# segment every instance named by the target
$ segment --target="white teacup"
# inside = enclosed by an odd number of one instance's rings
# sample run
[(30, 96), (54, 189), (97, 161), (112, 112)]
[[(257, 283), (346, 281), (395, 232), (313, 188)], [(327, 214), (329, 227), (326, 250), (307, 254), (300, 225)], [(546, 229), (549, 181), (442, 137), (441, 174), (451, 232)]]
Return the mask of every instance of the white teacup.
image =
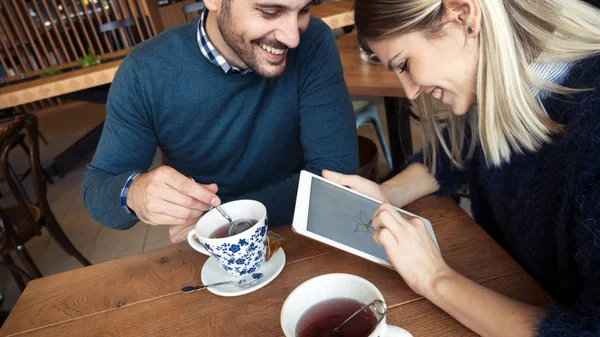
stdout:
[[(197, 251), (213, 257), (224, 271), (237, 277), (255, 272), (265, 261), (267, 242), (268, 221), (266, 208), (262, 203), (252, 200), (237, 200), (220, 206), (233, 220), (246, 219), (257, 220), (257, 223), (247, 230), (236, 235), (223, 238), (210, 238), (211, 234), (229, 222), (214, 208), (201, 217), (194, 228), (188, 234), (188, 243)], [(198, 242), (194, 237), (195, 233)]]
[[(321, 302), (328, 300), (340, 298), (353, 299), (365, 304), (369, 304), (375, 300), (379, 300), (385, 303), (381, 292), (370, 282), (360, 277), (354, 275), (337, 273), (322, 275), (311, 279), (298, 286), (287, 298), (283, 305), (281, 313), (281, 323), (282, 329), (286, 337), (296, 337), (296, 330), (298, 322), (302, 316), (308, 309)], [(387, 325), (385, 314), (373, 331), (368, 337), (413, 337), (408, 331), (394, 326)]]

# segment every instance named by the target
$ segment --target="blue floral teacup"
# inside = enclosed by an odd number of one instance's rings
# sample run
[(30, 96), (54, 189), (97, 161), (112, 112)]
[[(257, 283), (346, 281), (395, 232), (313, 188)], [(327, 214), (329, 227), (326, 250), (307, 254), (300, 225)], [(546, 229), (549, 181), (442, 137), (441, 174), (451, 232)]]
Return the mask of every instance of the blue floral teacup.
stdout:
[(228, 227), (228, 221), (215, 209), (208, 212), (201, 217), (194, 228), (188, 233), (188, 243), (196, 250), (204, 254), (212, 256), (225, 271), (234, 276), (240, 276), (255, 272), (265, 261), (267, 241), (268, 222), (266, 208), (262, 203), (252, 200), (237, 200), (219, 206), (234, 220), (253, 220), (257, 221), (251, 228), (234, 236), (215, 238), (215, 233), (222, 232)]

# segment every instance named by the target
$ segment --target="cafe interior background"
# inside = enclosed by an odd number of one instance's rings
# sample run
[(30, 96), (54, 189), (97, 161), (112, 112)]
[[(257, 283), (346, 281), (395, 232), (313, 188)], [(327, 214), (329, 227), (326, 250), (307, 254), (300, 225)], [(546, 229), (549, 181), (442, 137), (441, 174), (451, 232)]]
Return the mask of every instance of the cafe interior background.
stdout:
[[(0, 120), (3, 128), (23, 114), (35, 114), (39, 119), (40, 145), (40, 160), (48, 190), (49, 205), (59, 224), (76, 248), (93, 264), (99, 263), (159, 248), (168, 245), (168, 228), (151, 226), (141, 223), (126, 231), (117, 231), (104, 228), (90, 217), (85, 209), (80, 192), (80, 186), (87, 164), (91, 159), (106, 112), (104, 103), (110, 83), (82, 90), (16, 105), (7, 103), (2, 91), (33, 79), (44, 78), (51, 82), (53, 76), (75, 69), (101, 66), (105, 62), (122, 59), (134, 45), (155, 35), (159, 32), (197, 18), (198, 12), (193, 0), (0, 0)], [(66, 254), (44, 229), (40, 235), (29, 240), (25, 246), (42, 275), (47, 276), (83, 267), (76, 259)], [(360, 154), (364, 174), (372, 179), (389, 177), (390, 169), (373, 123), (366, 123), (357, 129), (359, 135), (367, 145)], [(26, 136), (7, 145), (11, 150), (9, 164), (28, 196), (35, 196), (29, 159), (26, 153), (30, 148)], [(22, 293), (10, 272), (0, 266), (0, 326)], [(364, 96), (351, 96), (357, 110), (369, 104), (376, 108), (385, 140), (385, 147), (389, 142), (384, 103), (382, 97)], [(6, 210), (17, 203), (5, 179), (0, 179), (0, 207)], [(416, 118), (410, 118), (412, 147), (415, 152), (420, 148), (420, 127)], [(332, 29), (338, 38), (350, 32), (351, 25)], [(468, 212), (468, 198), (456, 198)], [(314, 6), (322, 6), (322, 12), (333, 1), (321, 1)], [(23, 266), (14, 251), (9, 254), (18, 266)], [(160, 165), (161, 157), (158, 149), (153, 167)], [(348, 12), (352, 8), (339, 5), (340, 10)]]

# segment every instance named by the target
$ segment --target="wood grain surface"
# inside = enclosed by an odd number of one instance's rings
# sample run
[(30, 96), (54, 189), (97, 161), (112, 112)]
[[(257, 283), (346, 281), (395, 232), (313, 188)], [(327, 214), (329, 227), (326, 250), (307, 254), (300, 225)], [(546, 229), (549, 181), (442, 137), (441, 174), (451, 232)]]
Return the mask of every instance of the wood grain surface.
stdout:
[(338, 39), (338, 45), (345, 78), (346, 84), (351, 95), (360, 95), (386, 97), (404, 97), (406, 96), (403, 90), (399, 79), (383, 65), (372, 64), (366, 61), (361, 58), (355, 31)]
[(311, 7), (310, 11), (311, 15), (319, 18), (322, 20), (333, 29), (335, 29), (353, 25), (354, 21), (353, 12), (354, 4), (354, 0), (337, 0), (339, 1), (329, 2), (317, 5)]
[[(190, 336), (282, 336), (279, 315), (284, 301), (291, 291), (303, 282), (313, 277), (328, 273), (349, 273), (368, 279), (380, 289), (389, 307), (388, 323), (404, 327), (416, 336), (464, 336), (472, 333), (428, 301), (411, 291), (395, 271), (296, 234), (289, 226), (273, 229), (288, 239), (284, 248), (287, 258), (286, 265), (281, 274), (266, 287), (246, 295), (232, 298), (220, 297), (206, 291), (189, 294), (180, 293), (181, 286), (199, 284), (201, 268), (207, 257), (196, 252), (185, 243), (171, 246), (31, 281), (0, 332), (0, 336)], [(451, 198), (425, 197), (406, 207), (410, 211), (431, 220), (443, 255), (447, 262), (460, 273), (508, 296), (534, 304), (542, 304), (546, 299), (546, 294), (507, 253), (502, 250)]]

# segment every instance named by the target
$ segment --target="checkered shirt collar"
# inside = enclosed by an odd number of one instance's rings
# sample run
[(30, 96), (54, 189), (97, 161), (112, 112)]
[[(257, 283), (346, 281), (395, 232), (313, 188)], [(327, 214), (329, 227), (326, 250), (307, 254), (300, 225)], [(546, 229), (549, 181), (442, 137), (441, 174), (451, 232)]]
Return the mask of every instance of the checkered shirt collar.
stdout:
[(217, 51), (213, 45), (209, 40), (205, 30), (205, 20), (209, 11), (205, 8), (201, 14), (198, 22), (197, 35), (197, 40), (201, 51), (204, 56), (214, 64), (218, 66), (226, 73), (235, 73), (245, 75), (252, 72), (252, 69), (249, 68), (245, 70), (242, 70), (233, 66), (227, 62), (223, 56)]

